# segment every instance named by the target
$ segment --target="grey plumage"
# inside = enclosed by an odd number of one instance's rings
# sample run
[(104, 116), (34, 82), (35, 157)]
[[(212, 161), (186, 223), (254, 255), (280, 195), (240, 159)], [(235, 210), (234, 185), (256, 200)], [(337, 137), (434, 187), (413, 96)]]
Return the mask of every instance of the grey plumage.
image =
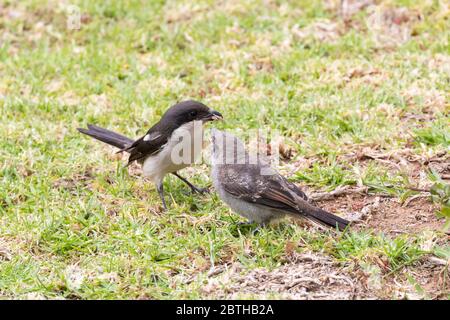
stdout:
[(338, 227), (341, 231), (348, 225), (348, 221), (310, 204), (307, 200), (307, 196), (295, 185), (275, 171), (267, 162), (260, 158), (256, 161), (250, 162), (251, 157), (240, 140), (229, 133), (213, 129), (212, 136), (212, 177), (213, 183), (221, 199), (237, 213), (247, 218), (252, 222), (263, 224), (269, 223), (273, 220), (289, 215), (296, 217), (304, 218), (329, 227)]

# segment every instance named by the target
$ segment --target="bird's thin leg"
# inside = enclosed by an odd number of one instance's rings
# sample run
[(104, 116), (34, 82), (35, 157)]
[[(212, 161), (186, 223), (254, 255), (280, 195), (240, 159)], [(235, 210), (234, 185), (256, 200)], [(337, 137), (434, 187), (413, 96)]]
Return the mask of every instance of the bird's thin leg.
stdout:
[(193, 193), (198, 193), (202, 194), (208, 192), (208, 189), (206, 188), (199, 188), (194, 185), (191, 183), (185, 178), (181, 176), (176, 172), (171, 173), (187, 184), (190, 188)]
[(163, 205), (164, 210), (167, 210), (167, 206), (165, 201), (164, 194), (163, 183), (161, 182), (157, 185), (157, 189)]

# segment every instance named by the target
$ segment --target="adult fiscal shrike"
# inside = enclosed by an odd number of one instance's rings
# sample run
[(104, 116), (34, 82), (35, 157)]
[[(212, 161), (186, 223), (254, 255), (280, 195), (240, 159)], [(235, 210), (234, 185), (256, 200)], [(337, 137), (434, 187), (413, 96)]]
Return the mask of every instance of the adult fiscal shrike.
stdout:
[(202, 150), (203, 136), (202, 126), (205, 122), (222, 119), (222, 115), (218, 112), (197, 101), (185, 101), (176, 104), (169, 108), (155, 125), (149, 129), (145, 135), (135, 141), (122, 135), (94, 125), (88, 125), (88, 129), (78, 128), (78, 131), (120, 149), (119, 152), (129, 152), (128, 165), (135, 161), (142, 165), (144, 176), (148, 177), (155, 183), (164, 208), (168, 209), (164, 197), (163, 182), (164, 177), (170, 173), (176, 176), (184, 182), (191, 188), (192, 192), (202, 193), (206, 190), (198, 188), (176, 172), (193, 164), (200, 155)]
[(247, 218), (249, 222), (264, 225), (275, 219), (281, 218), (287, 215), (304, 218), (328, 227), (337, 227), (341, 230), (345, 229), (349, 222), (346, 220), (314, 206), (307, 201), (307, 196), (295, 185), (271, 168), (268, 162), (260, 157), (253, 157), (246, 151), (242, 141), (229, 133), (212, 128), (212, 178), (213, 184), (218, 193), (219, 197), (237, 213)]

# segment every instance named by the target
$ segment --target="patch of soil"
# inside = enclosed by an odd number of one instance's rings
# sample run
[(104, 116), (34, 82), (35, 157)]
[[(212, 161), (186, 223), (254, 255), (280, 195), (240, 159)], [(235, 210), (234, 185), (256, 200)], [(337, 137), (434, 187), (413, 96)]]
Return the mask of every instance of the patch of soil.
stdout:
[(337, 213), (345, 217), (349, 217), (356, 212), (360, 212), (365, 208), (370, 206), (366, 216), (362, 217), (362, 221), (357, 224), (360, 229), (368, 230), (368, 229), (386, 233), (415, 233), (427, 230), (432, 230), (436, 231), (441, 230), (445, 220), (438, 219), (435, 213), (438, 209), (438, 206), (432, 203), (428, 196), (412, 199), (402, 205), (398, 199), (357, 194), (349, 194), (347, 195), (328, 200), (318, 201), (318, 206), (328, 211)]
[[(335, 300), (368, 299), (444, 299), (450, 291), (448, 272), (448, 266), (435, 263), (427, 257), (416, 263), (391, 276), (385, 276), (378, 270), (364, 270), (358, 266), (343, 266), (335, 262), (329, 257), (316, 253), (309, 252), (300, 254), (296, 253), (290, 256), (290, 262), (272, 270), (261, 268), (246, 270), (238, 263), (234, 263), (229, 267), (212, 273), (201, 288), (205, 298), (224, 299), (239, 299), (246, 298), (267, 299), (273, 298), (307, 300), (331, 299)], [(423, 289), (422, 294), (418, 286)]]
[(333, 43), (341, 36), (343, 32), (342, 27), (339, 23), (334, 22), (325, 19), (325, 20), (316, 21), (305, 27), (301, 28), (297, 25), (294, 25), (291, 31), (294, 37), (298, 41), (303, 41), (308, 38), (312, 37), (317, 40), (325, 42)]
[(71, 190), (75, 190), (78, 186), (82, 186), (84, 187), (88, 185), (92, 180), (95, 175), (93, 169), (89, 168), (84, 172), (82, 173), (77, 173), (75, 174), (71, 177), (60, 178), (55, 181), (54, 180), (53, 187), (56, 188), (63, 189), (73, 191)]
[[(447, 299), (448, 295), (450, 292), (450, 280), (448, 266), (435, 263), (432, 259), (427, 258), (421, 262), (413, 266), (408, 267), (403, 270), (401, 274), (396, 275), (390, 282), (399, 284), (406, 288), (407, 291), (396, 297), (401, 298), (418, 299), (416, 298), (439, 299)], [(409, 283), (408, 278), (409, 276), (413, 277), (418, 285), (424, 290), (424, 294), (418, 294), (416, 289), (414, 291), (414, 283)]]
[(3, 261), (7, 261), (11, 260), (12, 254), (11, 246), (10, 243), (8, 243), (6, 239), (0, 238), (0, 262)]
[(206, 297), (233, 299), (244, 298), (256, 298), (263, 299), (272, 297), (286, 299), (337, 299), (341, 300), (356, 299), (367, 299), (374, 298), (365, 287), (364, 280), (339, 267), (331, 258), (313, 253), (296, 254), (289, 263), (270, 271), (264, 268), (259, 268), (244, 272), (239, 264), (235, 264), (217, 277), (211, 277), (201, 289)]

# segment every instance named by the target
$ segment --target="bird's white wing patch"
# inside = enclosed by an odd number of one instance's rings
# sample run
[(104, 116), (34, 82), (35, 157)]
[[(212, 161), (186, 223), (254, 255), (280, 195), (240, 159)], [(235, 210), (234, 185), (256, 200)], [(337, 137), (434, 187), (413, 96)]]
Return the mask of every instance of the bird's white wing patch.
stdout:
[(156, 139), (160, 137), (161, 135), (161, 134), (157, 132), (153, 132), (155, 133), (148, 134), (144, 136), (143, 141), (148, 141)]

